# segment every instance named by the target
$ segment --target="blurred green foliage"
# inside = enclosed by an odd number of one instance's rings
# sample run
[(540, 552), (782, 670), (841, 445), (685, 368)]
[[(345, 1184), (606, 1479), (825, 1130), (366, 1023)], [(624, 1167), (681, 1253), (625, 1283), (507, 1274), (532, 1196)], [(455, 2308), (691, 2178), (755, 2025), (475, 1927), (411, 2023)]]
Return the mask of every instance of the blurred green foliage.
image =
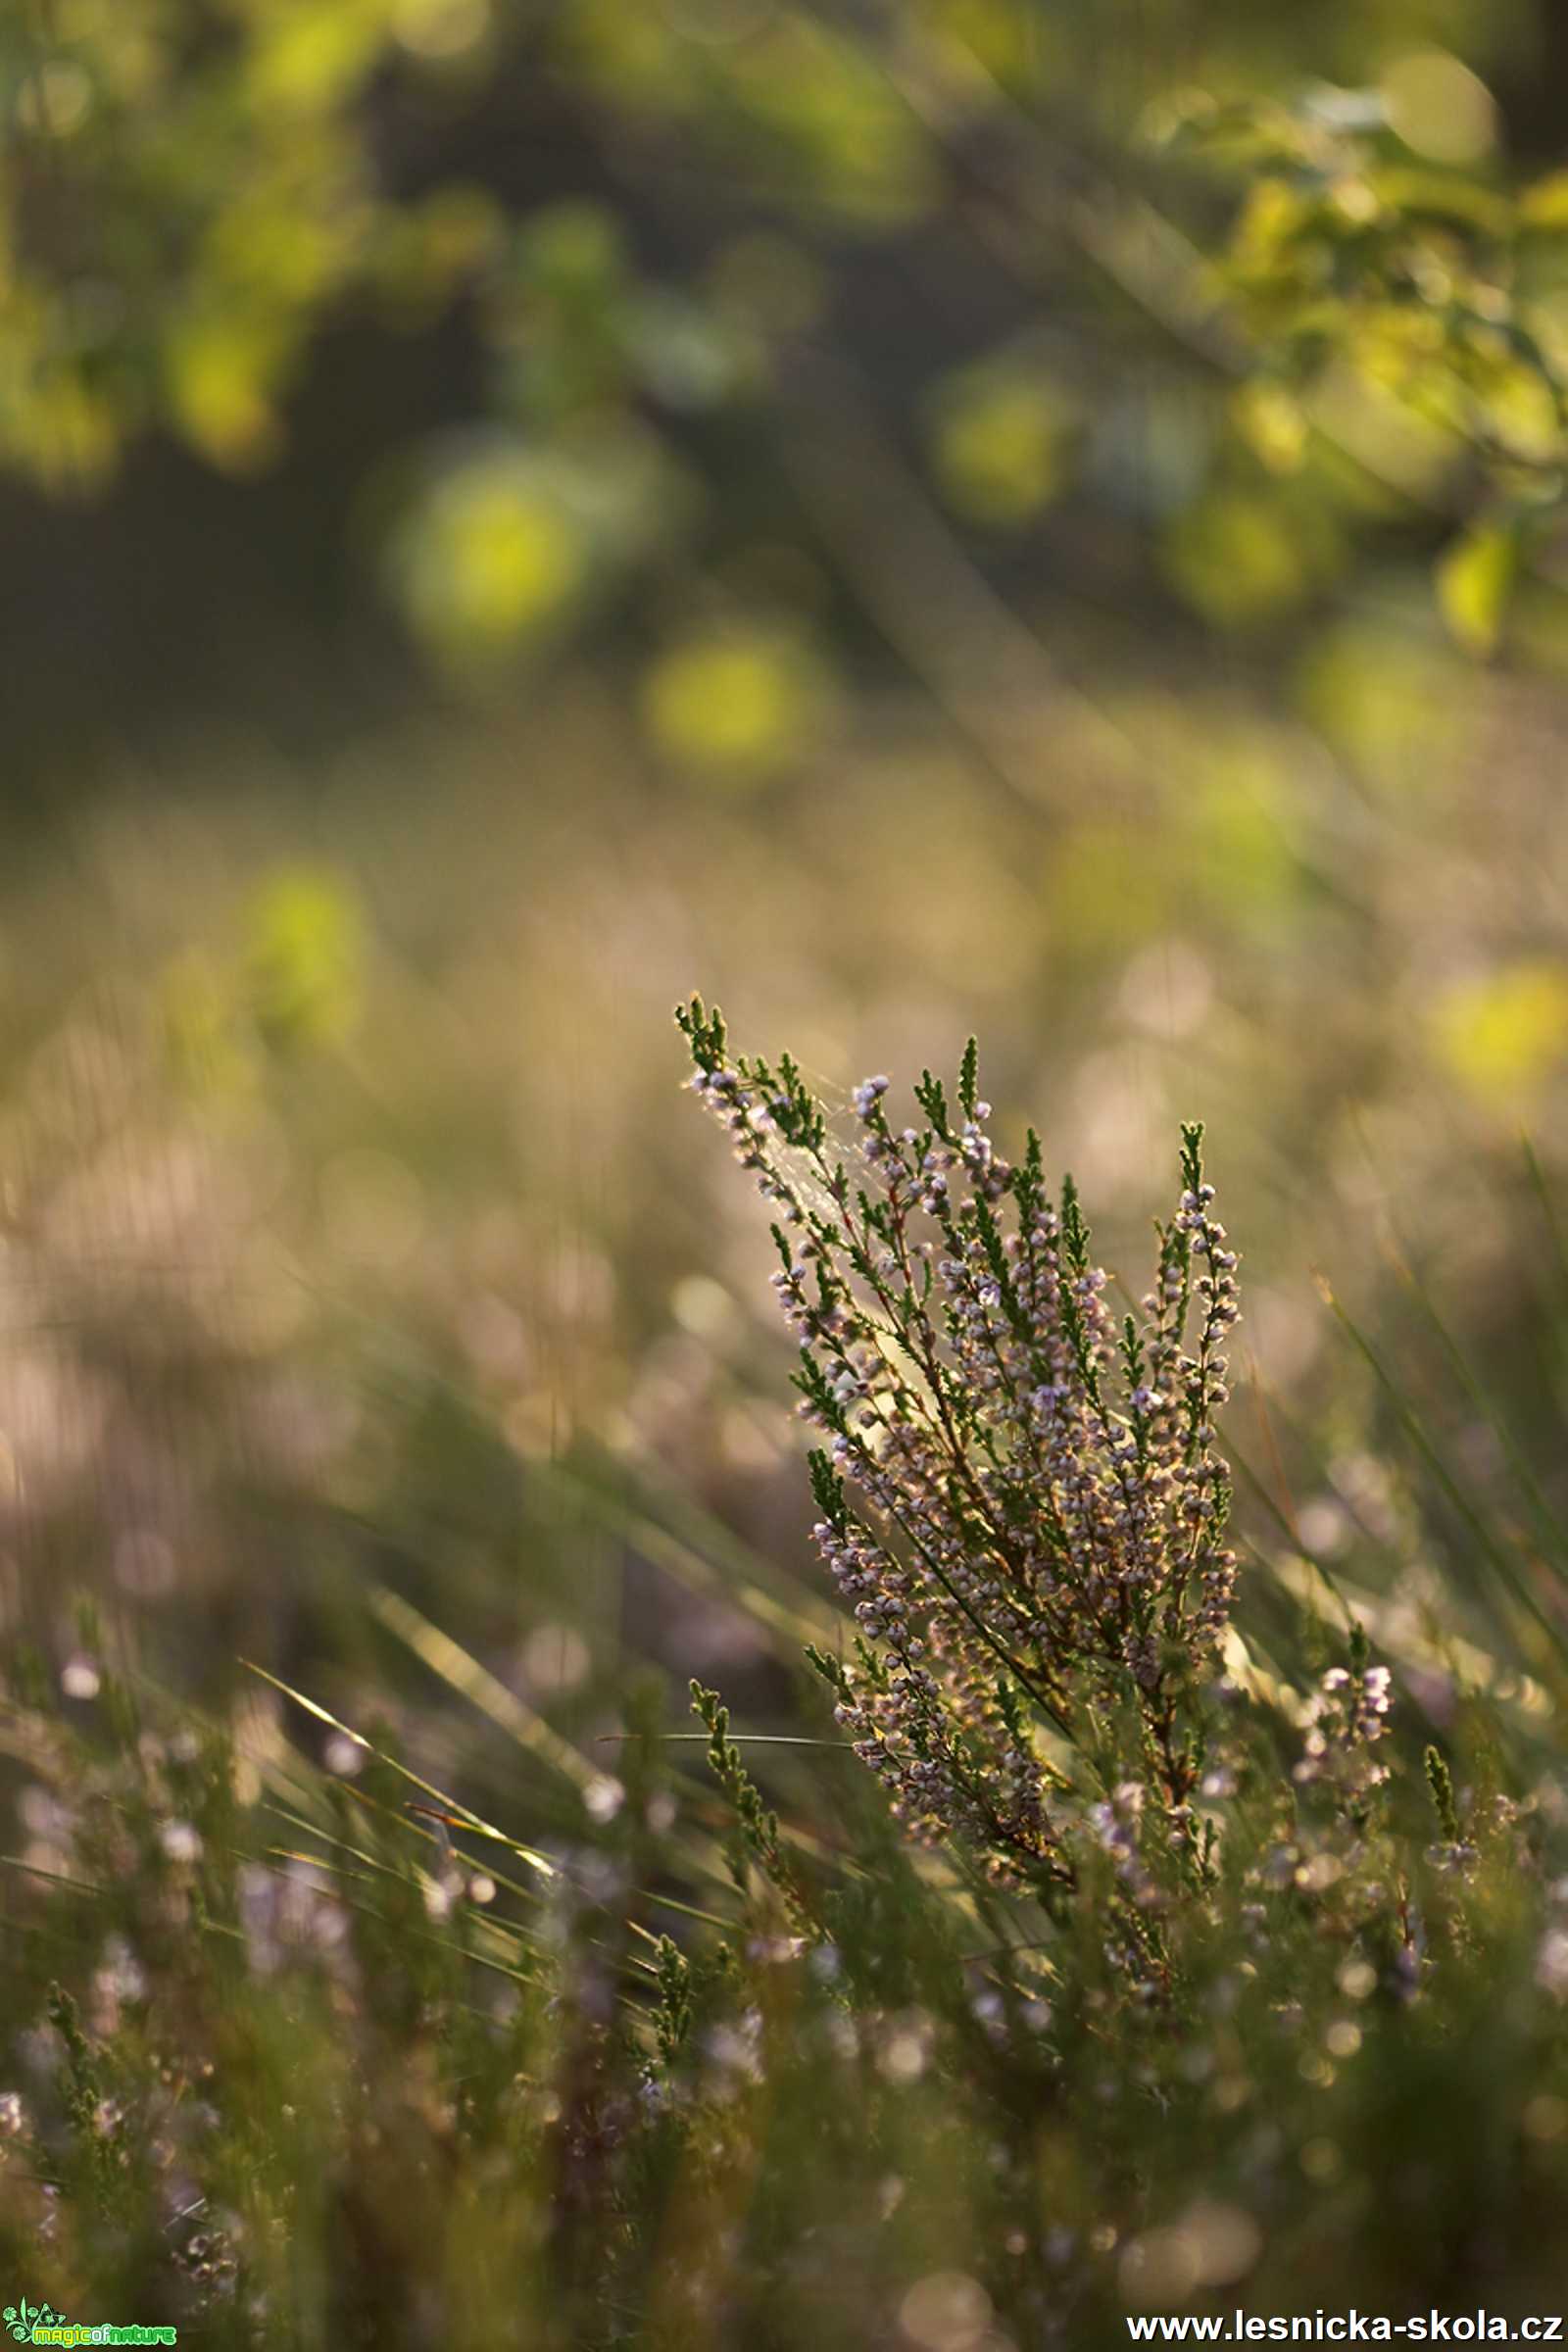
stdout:
[[(1516, 570), (1549, 568), (1563, 460), (1562, 303), (1568, 281), (1561, 173), (1515, 168), (1485, 64), (1529, 73), (1529, 18), (1473, 19), (1474, 62), (1436, 42), (1426, 10), (1282, 20), (1270, 47), (1241, 9), (1118, 24), (1108, 0), (1077, 0), (1058, 25), (1020, 0), (847, 11), (734, 0), (632, 12), (587, 0), (123, 0), (23, 1), (2, 36), (0, 93), (11, 128), (2, 185), (0, 455), (57, 494), (100, 492), (153, 435), (174, 435), (210, 466), (246, 478), (290, 466), (291, 412), (345, 332), (373, 336), (386, 368), (417, 368), (398, 346), (466, 347), (465, 388), (435, 435), (370, 436), (359, 455), (394, 605), (448, 677), (470, 678), (607, 617), (607, 604), (704, 581), (745, 630), (772, 625), (735, 579), (785, 539), (808, 551), (824, 533), (794, 453), (822, 423), (800, 404), (802, 365), (825, 344), (856, 359), (961, 533), (1041, 532), (1058, 600), (1085, 532), (1145, 538), (1139, 595), (1174, 594), (1215, 629), (1256, 631), (1346, 592), (1357, 555), (1413, 535), (1443, 554), (1440, 607), (1467, 650), (1492, 653)], [(1129, 44), (1122, 74), (1096, 77), (1099, 45)]]

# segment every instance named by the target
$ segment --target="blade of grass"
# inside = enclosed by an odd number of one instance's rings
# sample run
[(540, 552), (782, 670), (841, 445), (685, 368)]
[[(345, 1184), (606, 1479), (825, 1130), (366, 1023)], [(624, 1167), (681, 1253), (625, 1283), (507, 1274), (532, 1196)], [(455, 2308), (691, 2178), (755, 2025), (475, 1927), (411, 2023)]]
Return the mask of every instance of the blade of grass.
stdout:
[(403, 1778), (426, 1795), (459, 1816), (471, 1832), (489, 1838), (518, 1855), (545, 1878), (557, 1877), (557, 1866), (536, 1850), (507, 1836), (395, 1758), (376, 1748), (373, 1743), (320, 1705), (251, 1660), (240, 1658), (239, 1664)]
[(405, 1598), (382, 1584), (371, 1591), (368, 1606), (379, 1624), (405, 1644), (430, 1671), (586, 1797), (603, 1787), (606, 1777), (576, 1747), (479, 1661)]
[(1448, 1468), (1425, 1425), (1384, 1364), (1378, 1351), (1326, 1284), (1321, 1285), (1326, 1302), (1369, 1367), (1392, 1407), (1399, 1426), (1429, 1470), (1449, 1504), (1511, 1597), (1538, 1624), (1562, 1663), (1568, 1664), (1568, 1638), (1529, 1588), (1528, 1583)]
[(1568, 1563), (1568, 1531), (1555, 1513), (1521, 1451), (1509, 1426), (1475, 1374), (1468, 1358), (1444, 1321), (1425, 1284), (1402, 1256), (1392, 1250), (1387, 1254), (1404, 1286), (1416, 1301), (1469, 1399), (1501, 1444), (1510, 1468), (1531, 1506), (1538, 1533), (1547, 1549), (1553, 1548)]

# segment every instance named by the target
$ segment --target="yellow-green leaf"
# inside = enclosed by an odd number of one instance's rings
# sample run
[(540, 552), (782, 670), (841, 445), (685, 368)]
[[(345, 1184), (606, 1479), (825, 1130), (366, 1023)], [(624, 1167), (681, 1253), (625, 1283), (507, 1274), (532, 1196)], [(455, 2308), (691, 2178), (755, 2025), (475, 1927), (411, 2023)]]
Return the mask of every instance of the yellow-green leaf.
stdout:
[(1487, 524), (1468, 531), (1446, 551), (1437, 567), (1436, 586), (1439, 605), (1446, 626), (1457, 643), (1474, 656), (1484, 658), (1494, 651), (1499, 638), (1506, 602), (1517, 572), (1518, 551), (1514, 532), (1500, 525)]
[(1535, 229), (1556, 231), (1568, 226), (1568, 170), (1559, 170), (1545, 175), (1524, 190), (1518, 200), (1519, 218), (1524, 224)]

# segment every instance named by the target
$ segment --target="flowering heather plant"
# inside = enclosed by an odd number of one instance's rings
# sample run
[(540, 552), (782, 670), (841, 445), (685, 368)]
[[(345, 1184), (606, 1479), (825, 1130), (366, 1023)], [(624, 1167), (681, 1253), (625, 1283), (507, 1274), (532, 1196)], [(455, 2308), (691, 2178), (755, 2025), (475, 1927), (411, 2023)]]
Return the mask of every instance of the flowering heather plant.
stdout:
[(1391, 1677), (1387, 1667), (1366, 1664), (1363, 1640), (1350, 1667), (1334, 1667), (1325, 1672), (1311, 1700), (1301, 1758), (1293, 1773), (1298, 1787), (1322, 1782), (1331, 1788), (1352, 1821), (1364, 1821), (1374, 1792), (1389, 1777), (1389, 1768), (1376, 1751), (1387, 1731)]
[(826, 1443), (811, 1454), (816, 1544), (859, 1626), (853, 1660), (811, 1651), (858, 1754), (887, 1784), (897, 1815), (920, 1840), (959, 1839), (999, 1883), (1034, 1889), (1054, 1906), (1080, 1883), (1087, 1846), (1107, 1854), (1141, 1909), (1157, 1909), (1156, 1876), (1200, 1886), (1213, 1878), (1213, 1826), (1196, 1810), (1236, 1568), (1224, 1539), (1230, 1489), (1215, 1447), (1214, 1412), (1226, 1399), (1226, 1334), (1238, 1317), (1236, 1256), (1213, 1210), (1197, 1124), (1182, 1129), (1180, 1203), (1157, 1235), (1155, 1277), (1139, 1312), (1113, 1316), (1072, 1178), (1052, 1199), (1034, 1131), (1015, 1165), (992, 1142), (971, 1039), (953, 1099), (928, 1070), (912, 1090), (919, 1121), (895, 1127), (882, 1075), (855, 1090), (856, 1144), (842, 1151), (794, 1061), (730, 1055), (722, 1017), (695, 1000), (676, 1014), (697, 1064), (692, 1086), (720, 1119), (770, 1204), (781, 1264), (772, 1281), (801, 1347), (802, 1410)]

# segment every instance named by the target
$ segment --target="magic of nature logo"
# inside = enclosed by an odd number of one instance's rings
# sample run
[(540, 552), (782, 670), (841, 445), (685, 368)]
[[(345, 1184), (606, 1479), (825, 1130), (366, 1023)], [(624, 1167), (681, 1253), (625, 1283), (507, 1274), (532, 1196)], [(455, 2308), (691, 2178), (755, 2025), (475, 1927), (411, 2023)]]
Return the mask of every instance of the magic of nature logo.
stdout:
[(24, 2297), (17, 2306), (6, 2306), (1, 2316), (14, 2340), (37, 2345), (172, 2344), (177, 2342), (177, 2330), (173, 2326), (101, 2323), (93, 2325), (72, 2323), (46, 2303), (33, 2306)]

